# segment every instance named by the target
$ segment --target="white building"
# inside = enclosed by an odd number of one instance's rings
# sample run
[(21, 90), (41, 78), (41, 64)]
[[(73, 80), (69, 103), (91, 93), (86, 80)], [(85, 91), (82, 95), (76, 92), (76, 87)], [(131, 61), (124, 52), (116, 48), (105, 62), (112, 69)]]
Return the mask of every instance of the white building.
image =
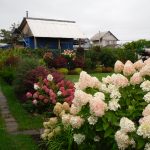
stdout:
[(118, 39), (109, 31), (105, 32), (99, 32), (93, 36), (90, 40), (92, 41), (94, 47), (95, 46), (105, 47), (108, 46), (113, 46), (113, 47), (117, 45), (117, 43)]

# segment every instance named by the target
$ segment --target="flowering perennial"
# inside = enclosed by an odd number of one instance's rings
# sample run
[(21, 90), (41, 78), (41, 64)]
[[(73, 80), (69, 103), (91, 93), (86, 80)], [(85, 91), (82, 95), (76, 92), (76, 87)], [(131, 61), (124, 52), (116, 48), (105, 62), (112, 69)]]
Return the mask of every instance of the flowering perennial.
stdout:
[(39, 112), (48, 111), (48, 109), (53, 109), (53, 107), (56, 103), (57, 102), (67, 102), (70, 106), (74, 97), (74, 93), (75, 89), (74, 90), (74, 85), (71, 81), (63, 80), (59, 81), (61, 82), (55, 83), (53, 80), (53, 75), (49, 74), (46, 79), (40, 80), (39, 81), (39, 82), (34, 84), (34, 88), (35, 92), (33, 93), (29, 92), (28, 91), (26, 95), (27, 97), (33, 105), (34, 108), (35, 106), (35, 111)]
[[(150, 84), (149, 78), (150, 74), (150, 59), (144, 61), (140, 60), (134, 63), (134, 64), (130, 61), (128, 61), (124, 64), (119, 61), (116, 62), (114, 68), (115, 73), (104, 78), (100, 81), (95, 77), (90, 76), (90, 75), (83, 71), (82, 71), (80, 75), (79, 80), (75, 85), (75, 91), (73, 100), (71, 105), (65, 111), (61, 104), (57, 104), (54, 108), (54, 112), (59, 120), (59, 124), (63, 124), (60, 132), (65, 133), (67, 128), (71, 128), (71, 135), (73, 140), (79, 148), (84, 149), (93, 149), (95, 150), (105, 146), (106, 149), (111, 149), (115, 150), (117, 149), (124, 150), (128, 148), (150, 150)], [(47, 129), (43, 134), (47, 133), (48, 131)], [(43, 140), (46, 136), (42, 136)]]

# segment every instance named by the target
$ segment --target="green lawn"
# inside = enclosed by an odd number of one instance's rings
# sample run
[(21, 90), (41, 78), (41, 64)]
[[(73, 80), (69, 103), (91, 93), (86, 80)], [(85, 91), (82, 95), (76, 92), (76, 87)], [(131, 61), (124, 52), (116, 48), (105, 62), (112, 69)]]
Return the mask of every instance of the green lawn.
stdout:
[[(102, 77), (107, 77), (105, 76), (110, 75), (113, 73), (93, 73), (89, 75), (97, 77), (100, 81)], [(66, 79), (71, 80), (73, 82), (77, 82), (79, 78), (79, 75), (66, 75)]]
[(0, 87), (3, 93), (7, 99), (8, 104), (10, 111), (15, 118), (19, 126), (19, 130), (33, 129), (37, 129), (43, 127), (42, 124), (43, 124), (43, 120), (41, 116), (31, 116), (31, 114), (27, 113), (27, 112), (23, 107), (21, 103), (19, 103), (19, 99), (18, 101), (14, 93), (13, 87), (7, 84), (1, 79), (0, 80)]
[(31, 137), (26, 135), (12, 135), (8, 134), (5, 130), (4, 120), (2, 118), (0, 114), (0, 150), (38, 150), (38, 146), (37, 143), (35, 143)]

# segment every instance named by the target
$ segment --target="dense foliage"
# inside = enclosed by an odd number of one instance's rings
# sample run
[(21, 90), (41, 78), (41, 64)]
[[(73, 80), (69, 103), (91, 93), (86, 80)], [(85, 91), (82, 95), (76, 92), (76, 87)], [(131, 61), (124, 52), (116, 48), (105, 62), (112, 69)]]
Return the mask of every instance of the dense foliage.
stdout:
[(27, 92), (27, 94), (26, 95), (29, 100), (26, 101), (27, 103), (26, 107), (27, 106), (31, 106), (27, 109), (31, 112), (43, 113), (44, 112), (52, 112), (53, 108), (57, 101), (61, 103), (65, 101), (66, 102), (70, 105), (72, 102), (73, 97), (74, 99), (74, 84), (70, 81), (66, 80), (62, 80), (58, 82), (55, 81), (57, 80), (55, 75), (55, 79), (53, 75), (49, 74), (44, 78), (40, 78), (38, 82), (36, 83), (34, 83), (34, 92), (32, 91)]
[[(70, 108), (69, 105), (57, 103), (56, 104), (53, 111), (56, 117), (51, 118), (46, 122), (44, 122), (44, 126), (45, 130), (41, 137), (55, 149), (56, 146), (58, 150), (59, 149), (74, 149), (74, 145), (76, 145), (76, 149), (82, 150), (89, 149), (95, 150), (100, 149), (110, 149), (114, 150), (118, 149), (123, 150), (127, 149), (146, 150), (150, 150), (150, 103), (150, 83), (149, 79), (150, 73), (150, 59), (144, 61), (140, 60), (134, 63), (134, 65), (131, 61), (127, 61), (124, 65), (121, 61), (116, 61), (114, 69), (116, 73), (106, 77), (100, 82), (96, 77), (92, 77), (85, 72), (81, 72), (79, 80), (75, 85), (75, 89), (74, 98)], [(68, 133), (69, 130), (70, 132), (65, 141), (66, 145), (59, 145), (59, 139), (61, 135)], [(68, 137), (71, 140), (67, 141)]]

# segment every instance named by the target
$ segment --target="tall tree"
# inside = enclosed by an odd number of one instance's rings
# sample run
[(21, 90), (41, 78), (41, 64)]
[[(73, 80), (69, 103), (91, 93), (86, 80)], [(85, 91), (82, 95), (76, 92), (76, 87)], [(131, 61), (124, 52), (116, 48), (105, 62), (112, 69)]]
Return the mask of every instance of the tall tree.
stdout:
[(11, 43), (12, 36), (11, 31), (3, 29), (1, 29), (0, 32), (0, 37), (2, 38), (1, 41), (7, 43)]

